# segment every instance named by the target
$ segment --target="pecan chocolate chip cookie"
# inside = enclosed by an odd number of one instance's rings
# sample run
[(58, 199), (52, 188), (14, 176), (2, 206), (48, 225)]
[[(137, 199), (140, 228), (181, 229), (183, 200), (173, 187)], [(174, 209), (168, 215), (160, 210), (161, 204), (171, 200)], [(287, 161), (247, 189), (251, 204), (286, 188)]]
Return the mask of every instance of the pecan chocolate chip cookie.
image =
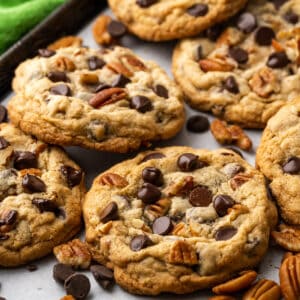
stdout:
[(288, 223), (298, 225), (300, 225), (300, 189), (299, 185), (300, 175), (300, 140), (299, 136), (300, 128), (300, 98), (297, 98), (284, 106), (270, 119), (263, 133), (261, 143), (257, 151), (256, 162), (259, 169), (270, 181), (270, 189), (279, 206), (282, 218)]
[(185, 293), (213, 286), (231, 277), (237, 272), (256, 265), (267, 250), (270, 231), (277, 221), (277, 214), (274, 204), (269, 200), (263, 175), (248, 164), (236, 153), (228, 149), (222, 149), (214, 151), (198, 150), (187, 147), (169, 147), (151, 152), (141, 153), (134, 159), (123, 162), (113, 167), (95, 179), (92, 187), (85, 199), (83, 207), (86, 227), (86, 240), (94, 259), (110, 268), (114, 268), (114, 273), (117, 283), (132, 293), (156, 295), (162, 292)]
[(143, 39), (155, 41), (161, 41), (193, 36), (213, 25), (227, 19), (236, 13), (246, 4), (246, 0), (220, 0), (218, 1), (206, 0), (201, 1), (189, 0), (114, 0), (108, 0), (109, 4), (112, 10), (115, 14), (127, 27), (131, 32)]
[(184, 110), (181, 93), (174, 83), (169, 79), (164, 71), (154, 63), (143, 61), (127, 48), (116, 47), (112, 50), (96, 50), (85, 48), (71, 47), (49, 52), (40, 51), (40, 56), (25, 62), (18, 67), (13, 84), (16, 95), (9, 103), (8, 108), (11, 120), (25, 132), (33, 135), (46, 142), (61, 145), (74, 145), (106, 151), (125, 152), (136, 149), (141, 145), (153, 140), (166, 139), (175, 135), (183, 127), (184, 117)]
[(206, 31), (202, 37), (182, 40), (176, 47), (173, 57), (173, 71), (175, 78), (188, 98), (190, 105), (198, 110), (210, 111), (215, 115), (228, 121), (239, 124), (244, 127), (255, 128), (263, 128), (270, 117), (275, 114), (282, 105), (300, 93), (300, 71), (299, 67), (300, 61), (300, 8), (299, 1), (293, 0), (280, 1), (252, 0), (243, 12), (225, 24), (221, 24)]
[(15, 266), (23, 264), (51, 253), (53, 247), (67, 240), (79, 231), (81, 220), (81, 202), (84, 191), (83, 174), (79, 167), (72, 161), (68, 157), (61, 149), (47, 145), (23, 133), (12, 125), (4, 123), (0, 125), (0, 266)]

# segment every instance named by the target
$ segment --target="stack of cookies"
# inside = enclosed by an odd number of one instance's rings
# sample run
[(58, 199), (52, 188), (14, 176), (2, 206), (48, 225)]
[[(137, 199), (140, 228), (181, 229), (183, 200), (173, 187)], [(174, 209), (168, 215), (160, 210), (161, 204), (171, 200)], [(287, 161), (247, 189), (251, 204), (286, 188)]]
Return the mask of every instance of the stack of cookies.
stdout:
[[(300, 3), (296, 0), (220, 0), (216, 1), (168, 0), (108, 0), (111, 9), (119, 21), (101, 14), (94, 24), (93, 34), (101, 49), (84, 48), (76, 37), (60, 40), (46, 49), (40, 49), (37, 57), (27, 60), (17, 68), (13, 82), (15, 94), (8, 104), (9, 123), (0, 124), (0, 265), (7, 267), (18, 266), (54, 252), (60, 263), (54, 268), (54, 278), (63, 284), (71, 299), (85, 299), (91, 285), (85, 276), (74, 272), (71, 267), (82, 269), (90, 268), (95, 278), (106, 289), (114, 280), (128, 292), (154, 296), (164, 292), (182, 294), (213, 287), (214, 299), (233, 299), (241, 291), (247, 289), (242, 299), (280, 299), (281, 294), (288, 300), (300, 299), (300, 156)], [(153, 142), (170, 139), (182, 129), (185, 121), (184, 99), (194, 109), (211, 113), (218, 118), (211, 123), (211, 132), (221, 144), (234, 144), (244, 150), (251, 150), (252, 143), (242, 128), (265, 129), (256, 156), (256, 168), (248, 164), (235, 148), (223, 148), (211, 151), (184, 146), (157, 148), (139, 153), (136, 157), (113, 166), (97, 177), (85, 196), (83, 172), (59, 146), (76, 146), (108, 152), (125, 153), (150, 146)], [(119, 45), (122, 37), (128, 31), (142, 39), (156, 42), (180, 39), (173, 53), (172, 69), (176, 83), (155, 62), (143, 60), (130, 50)], [(289, 252), (284, 258), (280, 271), (280, 285), (268, 279), (256, 280), (257, 274), (253, 269), (261, 262), (268, 249), (271, 234), (277, 243)], [(210, 126), (203, 114), (188, 120), (187, 127), (191, 132), (203, 132)], [(70, 239), (80, 231), (82, 213), (85, 225), (85, 242)], [(0, 106), (0, 118), (5, 121), (6, 109)], [(277, 232), (278, 214), (281, 222)]]

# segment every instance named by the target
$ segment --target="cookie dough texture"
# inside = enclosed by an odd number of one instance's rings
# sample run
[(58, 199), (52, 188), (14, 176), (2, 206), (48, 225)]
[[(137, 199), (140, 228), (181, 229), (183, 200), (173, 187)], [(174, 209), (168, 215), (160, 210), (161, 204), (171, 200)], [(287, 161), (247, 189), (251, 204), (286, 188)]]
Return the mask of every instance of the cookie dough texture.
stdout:
[[(227, 19), (236, 13), (246, 4), (246, 0), (222, 0), (218, 1), (206, 0), (201, 2), (193, 0), (165, 0), (153, 1), (155, 3), (147, 7), (142, 7), (138, 5), (136, 0), (108, 0), (109, 4), (116, 17), (127, 26), (130, 31), (142, 39), (153, 41), (162, 41), (188, 37), (195, 35), (217, 23)], [(188, 13), (188, 10), (194, 6), (199, 4), (207, 6), (207, 13), (199, 16), (194, 16)]]
[[(267, 251), (270, 229), (277, 222), (277, 214), (274, 204), (268, 200), (264, 176), (248, 164), (238, 154), (227, 149), (213, 151), (192, 149), (187, 147), (170, 147), (155, 150), (155, 155), (148, 156), (151, 152), (141, 153), (136, 158), (118, 164), (97, 177), (85, 199), (83, 207), (86, 230), (86, 239), (94, 259), (103, 264), (114, 269), (116, 282), (131, 293), (155, 295), (165, 291), (179, 294), (192, 292), (196, 290), (208, 288), (229, 278), (239, 271), (256, 266)], [(163, 185), (159, 187), (162, 193), (160, 199), (152, 205), (145, 205), (137, 195), (143, 181), (141, 174), (146, 167), (155, 167), (163, 173)], [(233, 198), (235, 203), (221, 218), (210, 201), (204, 204), (206, 197), (214, 197), (225, 194)], [(197, 155), (202, 167), (192, 171), (181, 172), (177, 164), (178, 158), (185, 153)], [(162, 216), (170, 218), (173, 224), (173, 230), (165, 235), (154, 234), (152, 230), (153, 222)], [(146, 235), (151, 241), (143, 244), (144, 248), (133, 252), (130, 245), (133, 238), (140, 235)], [(118, 208), (118, 218), (115, 212), (101, 222), (100, 217), (112, 201), (116, 203)], [(194, 201), (202, 201), (202, 207), (193, 206), (189, 200), (193, 190), (200, 186), (205, 186), (203, 194), (194, 195)], [(234, 231), (232, 238), (216, 238), (224, 228)]]
[[(56, 147), (49, 146), (23, 133), (12, 125), (3, 123), (0, 127), (1, 144), (0, 157), (0, 266), (12, 267), (20, 265), (39, 258), (51, 253), (53, 247), (68, 240), (79, 231), (81, 222), (81, 202), (85, 190), (82, 178), (78, 178), (77, 186), (69, 187), (67, 179), (60, 170), (63, 166), (71, 167), (79, 171), (80, 169), (74, 162), (69, 159), (64, 151)], [(32, 176), (30, 182), (24, 185), (26, 176)], [(44, 183), (44, 191), (37, 191), (41, 186), (40, 180)], [(25, 169), (25, 164), (33, 166)], [(38, 179), (39, 184), (35, 183)]]
[[(26, 61), (18, 67), (13, 84), (16, 94), (8, 105), (10, 119), (25, 132), (33, 135), (46, 142), (61, 145), (77, 145), (102, 151), (125, 152), (139, 148), (143, 144), (147, 145), (150, 141), (170, 138), (180, 130), (184, 122), (184, 109), (181, 92), (160, 67), (152, 62), (143, 61), (128, 49), (117, 47), (112, 50), (98, 50), (72, 47), (57, 50), (55, 54), (50, 57), (37, 57)], [(151, 107), (142, 112), (132, 107), (130, 101), (135, 96), (142, 96), (147, 98)], [(98, 107), (90, 105), (88, 101), (100, 93), (101, 102)], [(56, 94), (50, 91), (60, 85), (64, 85), (63, 91), (66, 95)], [(153, 92), (159, 85), (166, 89), (163, 96)], [(66, 77), (59, 78), (51, 76), (55, 72), (62, 72)]]
[[(188, 103), (194, 108), (205, 111), (210, 111), (215, 115), (228, 121), (250, 128), (263, 128), (270, 117), (276, 113), (280, 107), (300, 93), (300, 71), (299, 67), (300, 51), (299, 47), (300, 31), (300, 6), (298, 0), (280, 1), (254, 0), (249, 2), (243, 12), (251, 13), (256, 23), (252, 28), (253, 20), (248, 14), (248, 28), (246, 20), (240, 27), (245, 29), (239, 29), (238, 25), (239, 15), (228, 23), (218, 26), (223, 30), (215, 42), (206, 36), (192, 39), (185, 39), (179, 42), (173, 54), (173, 75), (187, 97)], [(289, 62), (274, 66), (275, 59), (271, 63), (272, 67), (267, 65), (271, 55), (281, 52), (285, 54)], [(270, 40), (270, 32), (260, 31), (260, 44), (256, 40), (257, 32), (263, 27), (271, 28), (276, 36)], [(234, 52), (240, 63), (230, 55), (230, 48)], [(248, 57), (247, 59), (244, 53), (237, 53), (236, 49), (243, 49)], [(260, 45), (266, 41), (267, 45)]]
[(279, 110), (277, 114), (270, 119), (263, 133), (260, 145), (257, 151), (257, 155), (256, 160), (257, 166), (261, 171), (270, 181), (270, 188), (278, 204), (282, 218), (288, 223), (293, 224), (300, 225), (300, 197), (299, 176), (297, 173), (291, 174), (284, 172), (283, 167), (291, 157), (300, 157), (300, 140), (299, 136), (300, 128), (300, 97), (287, 104)]

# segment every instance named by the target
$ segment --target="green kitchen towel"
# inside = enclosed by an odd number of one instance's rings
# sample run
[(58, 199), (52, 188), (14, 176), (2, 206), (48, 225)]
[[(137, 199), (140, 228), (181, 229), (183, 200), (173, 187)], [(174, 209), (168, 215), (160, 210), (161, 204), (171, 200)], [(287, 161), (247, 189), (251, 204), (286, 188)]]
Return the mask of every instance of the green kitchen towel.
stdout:
[(8, 48), (17, 41), (32, 28), (36, 25), (48, 15), (59, 5), (67, 0), (0, 0), (0, 55)]

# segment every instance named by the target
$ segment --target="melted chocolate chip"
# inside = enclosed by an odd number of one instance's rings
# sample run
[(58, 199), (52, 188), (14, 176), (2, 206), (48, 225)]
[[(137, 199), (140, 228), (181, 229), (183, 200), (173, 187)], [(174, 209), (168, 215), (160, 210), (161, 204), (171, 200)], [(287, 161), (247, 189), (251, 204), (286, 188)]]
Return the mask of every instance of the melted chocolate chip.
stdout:
[(165, 158), (165, 155), (159, 152), (154, 152), (149, 154), (148, 154), (142, 159), (141, 163), (143, 163), (150, 160), (155, 159), (160, 159)]
[(241, 14), (238, 19), (237, 22), (237, 26), (242, 32), (246, 33), (250, 33), (255, 30), (255, 29), (257, 26), (257, 20), (255, 16), (252, 13), (246, 12), (242, 14)]
[(223, 241), (231, 239), (237, 232), (237, 229), (232, 226), (228, 225), (229, 226), (225, 226), (218, 229), (215, 234), (215, 239), (218, 241)]
[(116, 38), (120, 38), (125, 35), (127, 30), (123, 23), (120, 22), (115, 20), (113, 20), (108, 24), (107, 29), (108, 33), (113, 37)]
[(38, 208), (41, 213), (46, 212), (52, 212), (56, 213), (58, 209), (57, 205), (52, 201), (48, 199), (36, 198), (32, 200), (32, 203)]
[(106, 62), (98, 57), (96, 56), (92, 56), (87, 60), (89, 69), (90, 70), (94, 71), (92, 70), (102, 69), (106, 64)]
[(299, 20), (299, 16), (295, 13), (291, 11), (288, 12), (284, 15), (284, 19), (288, 22), (292, 24), (297, 24)]
[(244, 64), (247, 63), (248, 59), (248, 52), (243, 49), (239, 47), (231, 47), (233, 48), (229, 48), (229, 56), (234, 59), (234, 60), (240, 64)]
[(112, 85), (112, 87), (117, 87), (124, 88), (127, 84), (131, 82), (131, 80), (130, 79), (126, 77), (121, 74), (119, 74), (113, 82)]
[(138, 235), (134, 237), (133, 237), (130, 243), (130, 247), (132, 251), (139, 251), (147, 247), (152, 245), (153, 243), (147, 235)]
[(197, 186), (190, 192), (189, 197), (189, 201), (193, 206), (198, 207), (207, 207), (212, 201), (213, 195), (211, 191), (205, 186)]
[(173, 227), (173, 225), (170, 218), (166, 216), (156, 218), (152, 226), (153, 233), (156, 234), (162, 235), (166, 235), (172, 231)]
[(191, 132), (197, 133), (201, 133), (206, 131), (208, 130), (210, 125), (209, 122), (208, 118), (202, 115), (196, 115), (189, 118), (187, 124), (187, 130)]
[(229, 76), (224, 82), (223, 87), (228, 91), (233, 94), (238, 94), (240, 92), (238, 84), (234, 76)]
[(163, 177), (162, 172), (158, 169), (154, 167), (146, 167), (142, 172), (142, 177), (144, 181), (150, 183), (154, 185), (159, 186), (163, 185)]
[(71, 96), (71, 91), (69, 87), (70, 86), (68, 86), (64, 84), (58, 84), (60, 85), (56, 85), (50, 88), (50, 93), (54, 95)]
[(300, 172), (300, 158), (296, 157), (290, 157), (286, 163), (282, 166), (284, 172), (290, 174), (299, 174)]
[(32, 152), (26, 151), (16, 151), (14, 154), (14, 168), (18, 170), (33, 168), (37, 168), (38, 166), (38, 160), (36, 154)]
[(63, 165), (60, 169), (61, 172), (66, 179), (69, 187), (72, 188), (75, 186), (79, 185), (82, 179), (83, 174), (82, 170), (78, 170), (73, 168), (74, 167)]
[(209, 9), (208, 5), (204, 4), (196, 4), (187, 9), (187, 13), (192, 16), (195, 17), (205, 16), (208, 13)]
[(53, 277), (55, 280), (56, 281), (64, 284), (65, 280), (72, 275), (76, 273), (75, 272), (72, 268), (71, 266), (60, 263), (56, 264), (55, 264), (53, 268)]
[(69, 80), (69, 79), (66, 74), (65, 72), (55, 71), (51, 72), (50, 71), (47, 75), (48, 79), (52, 81), (53, 82), (60, 82), (60, 81), (64, 82), (68, 82)]
[(143, 8), (145, 8), (149, 7), (157, 2), (159, 0), (137, 0), (136, 3), (138, 5)]
[(22, 185), (28, 192), (32, 193), (41, 192), (45, 192), (46, 190), (46, 186), (44, 182), (39, 178), (33, 175), (27, 174), (23, 177), (22, 184)]
[(52, 56), (56, 54), (56, 52), (52, 50), (48, 49), (39, 49), (38, 52), (41, 57), (47, 58)]
[(159, 96), (167, 99), (169, 96), (168, 90), (162, 85), (158, 84), (160, 85), (157, 85), (153, 87), (153, 91)]
[(184, 153), (179, 157), (177, 161), (177, 165), (181, 171), (186, 172), (194, 171), (196, 169), (204, 167), (206, 164), (198, 159), (198, 156), (191, 153)]
[(6, 215), (4, 221), (3, 219), (4, 223), (4, 224), (8, 225), (12, 225), (16, 222), (18, 213), (16, 210), (10, 210), (8, 214)]
[(0, 150), (6, 149), (10, 144), (4, 137), (0, 137)]
[(116, 220), (119, 218), (118, 213), (118, 206), (116, 202), (110, 202), (101, 212), (99, 217), (101, 222), (106, 223), (109, 221)]
[(64, 287), (67, 293), (67, 294), (71, 295), (77, 300), (84, 300), (87, 296), (89, 294), (90, 288), (90, 283), (89, 278), (82, 274), (75, 273), (66, 279), (65, 284), (64, 282)]
[(267, 62), (267, 66), (271, 68), (283, 68), (287, 66), (290, 62), (290, 61), (285, 52), (283, 50), (282, 52), (278, 52), (272, 53), (269, 57)]
[(268, 46), (272, 44), (272, 41), (275, 37), (276, 36), (272, 28), (265, 26), (261, 26), (263, 27), (259, 27), (255, 33), (255, 40), (258, 45), (263, 46)]
[(159, 200), (161, 196), (161, 191), (154, 185), (150, 183), (144, 183), (140, 189), (138, 191), (138, 195), (137, 193), (138, 198), (142, 200), (145, 204), (152, 204)]
[(147, 97), (139, 95), (135, 96), (130, 100), (130, 107), (137, 110), (138, 111), (142, 113), (144, 113), (153, 109), (152, 103)]
[(102, 265), (93, 265), (89, 268), (92, 273), (95, 279), (104, 289), (108, 289), (109, 288), (113, 285), (114, 281), (114, 275), (113, 270), (110, 269)]
[(0, 104), (0, 123), (6, 122), (7, 120), (7, 110), (5, 106), (4, 108), (4, 106)]
[(218, 215), (221, 217), (225, 216), (227, 214), (227, 210), (232, 207), (235, 203), (233, 199), (230, 196), (226, 195), (219, 195), (215, 197), (213, 201), (213, 205)]

